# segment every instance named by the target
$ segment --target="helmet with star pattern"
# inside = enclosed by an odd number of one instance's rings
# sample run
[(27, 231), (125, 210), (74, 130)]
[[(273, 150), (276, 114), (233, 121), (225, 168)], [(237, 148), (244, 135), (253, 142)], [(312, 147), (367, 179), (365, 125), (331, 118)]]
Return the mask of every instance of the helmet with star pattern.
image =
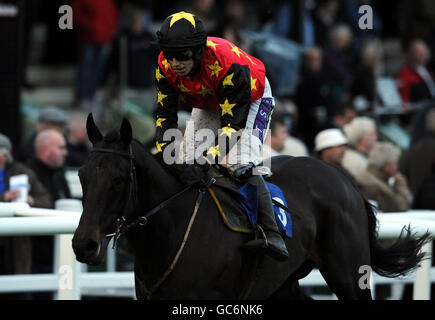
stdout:
[(187, 60), (195, 57), (200, 49), (205, 46), (207, 39), (206, 33), (202, 23), (195, 15), (183, 11), (167, 16), (160, 29), (157, 33), (158, 43), (164, 55), (169, 60), (173, 60), (170, 58), (175, 58), (178, 60)]

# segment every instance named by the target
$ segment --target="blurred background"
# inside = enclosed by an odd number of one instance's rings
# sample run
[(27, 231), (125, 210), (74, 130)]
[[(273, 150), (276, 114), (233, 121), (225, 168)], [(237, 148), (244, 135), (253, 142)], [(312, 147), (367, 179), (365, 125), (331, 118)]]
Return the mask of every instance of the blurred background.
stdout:
[[(375, 122), (378, 139), (392, 144), (402, 152), (397, 165), (411, 183), (412, 196), (416, 197), (424, 180), (432, 177), (428, 190), (434, 190), (434, 141), (422, 149), (428, 163), (415, 182), (411, 176), (415, 167), (421, 168), (418, 159), (411, 163), (409, 159), (410, 150), (435, 132), (434, 116), (428, 126), (427, 116), (435, 106), (434, 58), (435, 46), (435, 0), (224, 0), (157, 1), (137, 0), (0, 0), (0, 132), (11, 140), (11, 153), (16, 161), (28, 163), (34, 154), (35, 140), (41, 131), (51, 128), (62, 133), (67, 153), (57, 155), (66, 159), (62, 166), (66, 170), (81, 167), (90, 149), (85, 130), (85, 118), (91, 111), (102, 131), (119, 126), (121, 117), (126, 116), (132, 124), (135, 138), (151, 147), (154, 143), (156, 93), (153, 81), (159, 50), (154, 41), (161, 23), (169, 15), (181, 10), (196, 14), (204, 23), (208, 35), (225, 38), (264, 62), (276, 101), (276, 119), (282, 123), (285, 129), (281, 137), (272, 132), (273, 149), (282, 154), (317, 156), (316, 135), (325, 129), (334, 128), (342, 129), (356, 118), (367, 117)], [(369, 5), (372, 10), (370, 29), (361, 29), (359, 7)], [(72, 29), (62, 29), (59, 24), (67, 11), (58, 11), (65, 4), (73, 9)], [(60, 195), (52, 195), (52, 199), (80, 197), (80, 190), (75, 192), (71, 189)], [(124, 269), (129, 270), (132, 262), (122, 257), (118, 260), (125, 263)], [(410, 199), (405, 209), (413, 207)], [(181, 112), (180, 119), (187, 119)]]
[[(421, 60), (430, 77), (434, 62), (430, 53), (434, 50), (435, 4), (428, 0), (371, 1), (367, 0), (327, 0), (257, 1), (231, 0), (219, 1), (207, 0), (173, 1), (120, 0), (94, 1), (44, 0), (2, 1), (4, 9), (9, 4), (15, 5), (18, 11), (12, 17), (6, 8), (0, 16), (1, 56), (2, 132), (11, 138), (14, 146), (19, 146), (34, 133), (40, 109), (50, 105), (75, 114), (93, 112), (102, 126), (109, 127), (118, 121), (120, 114), (125, 115), (134, 123), (135, 136), (145, 143), (153, 137), (153, 113), (155, 102), (153, 83), (153, 72), (159, 50), (153, 42), (156, 31), (165, 17), (180, 9), (197, 14), (204, 21), (208, 35), (226, 38), (264, 61), (275, 97), (292, 113), (291, 135), (300, 138), (312, 151), (315, 133), (334, 124), (334, 120), (344, 114), (369, 115), (381, 121), (383, 131), (404, 149), (409, 147), (408, 135), (416, 113), (425, 107), (435, 91), (431, 80), (417, 76), (417, 81), (403, 69), (410, 60)], [(372, 29), (360, 30), (358, 23), (361, 16), (357, 9), (362, 5), (370, 5), (373, 10)], [(74, 12), (72, 29), (60, 29), (59, 22), (63, 14), (58, 11), (62, 5), (71, 5)], [(421, 41), (410, 49), (415, 40)]]

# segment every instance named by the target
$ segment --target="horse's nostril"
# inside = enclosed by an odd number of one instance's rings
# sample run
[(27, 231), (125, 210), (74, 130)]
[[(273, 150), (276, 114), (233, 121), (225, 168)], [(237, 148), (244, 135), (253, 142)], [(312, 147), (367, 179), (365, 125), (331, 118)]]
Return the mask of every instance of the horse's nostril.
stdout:
[(88, 239), (88, 240), (77, 241), (73, 241), (73, 247), (74, 251), (77, 255), (84, 256), (89, 256), (94, 255), (95, 252), (98, 251), (99, 243), (96, 241)]
[(88, 253), (91, 252), (91, 253), (96, 251), (98, 248), (98, 242), (91, 240), (89, 240), (84, 247), (84, 251)]

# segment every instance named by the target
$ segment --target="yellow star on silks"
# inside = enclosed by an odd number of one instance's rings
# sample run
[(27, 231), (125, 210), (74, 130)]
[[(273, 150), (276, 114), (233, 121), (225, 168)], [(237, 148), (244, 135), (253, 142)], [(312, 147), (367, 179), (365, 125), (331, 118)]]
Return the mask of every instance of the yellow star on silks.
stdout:
[(160, 73), (160, 70), (157, 66), (155, 76), (157, 80), (158, 81), (159, 81), (165, 77)]
[(235, 53), (240, 59), (240, 54), (242, 53), (237, 46), (232, 46), (232, 50), (231, 51)]
[(163, 92), (158, 91), (157, 103), (158, 103), (162, 104), (160, 105), (163, 106), (163, 99), (167, 97), (168, 96), (162, 93)]
[(246, 55), (245, 56), (251, 63), (255, 65), (255, 64), (252, 60), (250, 56)]
[(206, 46), (207, 45), (208, 47), (212, 47), (216, 52), (216, 46), (217, 46), (221, 44), (215, 43), (211, 40), (207, 40)]
[(207, 155), (210, 154), (213, 156), (213, 160), (214, 158), (215, 160), (216, 156), (220, 156), (219, 147), (219, 145), (214, 146), (216, 147), (210, 147), (208, 151), (207, 150)]
[(168, 59), (164, 59), (163, 61), (162, 59), (162, 63), (165, 69), (165, 71), (169, 70), (167, 69), (170, 68), (170, 63), (166, 60)]
[(157, 140), (156, 142), (156, 148), (158, 153), (161, 152), (162, 152), (162, 146), (166, 145), (168, 143), (159, 143)]
[(214, 64), (210, 65), (207, 65), (208, 67), (212, 72), (211, 71), (211, 76), (215, 75), (216, 77), (220, 74), (219, 73), (222, 69), (219, 64), (217, 60), (216, 60)]
[(212, 94), (212, 90), (211, 89), (206, 87), (203, 85), (201, 85), (201, 91), (200, 89), (197, 93), (202, 95), (203, 97), (208, 94)]
[(250, 77), (251, 79), (251, 91), (253, 90), (257, 90), (256, 83), (257, 79), (252, 78), (252, 76)]
[(226, 97), (224, 104), (218, 104), (221, 106), (222, 110), (222, 116), (227, 113), (231, 115), (232, 116), (234, 116), (232, 112), (232, 108), (237, 104), (230, 104), (227, 98)]
[(184, 19), (188, 20), (193, 26), (195, 28), (196, 28), (194, 16), (193, 14), (184, 12), (185, 11), (181, 11), (179, 12), (174, 14), (169, 17), (173, 17), (172, 18), (170, 22), (170, 26), (171, 28), (173, 24), (179, 20)]
[(185, 87), (183, 83), (180, 83), (178, 86), (178, 87), (181, 91), (182, 92), (190, 92), (190, 91), (189, 89)]
[(219, 135), (221, 136), (225, 134), (226, 135), (231, 139), (232, 132), (233, 133), (237, 132), (233, 127), (232, 129), (229, 123), (228, 126), (222, 128), (222, 133)]
[(231, 74), (226, 76), (223, 81), (222, 84), (224, 86), (228, 86), (226, 85), (233, 86), (234, 86), (234, 82), (233, 84), (232, 79), (234, 75), (234, 73)]
[(156, 122), (156, 127), (162, 127), (162, 122), (163, 122), (167, 119), (165, 118), (158, 118)]

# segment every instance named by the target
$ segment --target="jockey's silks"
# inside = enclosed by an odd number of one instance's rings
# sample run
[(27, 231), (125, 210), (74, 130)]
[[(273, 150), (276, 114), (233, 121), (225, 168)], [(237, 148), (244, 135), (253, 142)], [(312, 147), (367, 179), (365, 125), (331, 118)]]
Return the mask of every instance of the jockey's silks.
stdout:
[[(201, 63), (192, 78), (179, 76), (169, 63), (161, 52), (158, 59), (158, 66), (155, 72), (155, 82), (157, 90), (157, 103), (156, 112), (157, 116), (156, 129), (157, 151), (162, 151), (166, 142), (162, 139), (164, 132), (170, 128), (177, 128), (177, 114), (179, 102), (189, 107), (217, 111), (220, 115), (222, 132), (230, 138), (232, 133), (245, 127), (248, 113), (252, 102), (256, 101), (263, 96), (265, 84), (265, 67), (261, 61), (245, 52), (227, 40), (214, 37), (207, 37), (207, 43)], [(219, 153), (213, 149), (215, 152), (214, 156)]]
[[(248, 67), (250, 75), (251, 95), (251, 102), (255, 101), (262, 97), (264, 89), (265, 73), (265, 68), (263, 63), (256, 58), (251, 56), (230, 42), (224, 39), (213, 37), (208, 37), (207, 44), (201, 64), (200, 68), (195, 74), (193, 78), (179, 76), (169, 65), (162, 53), (159, 56), (158, 63), (163, 75), (181, 96), (182, 100), (187, 106), (204, 109), (221, 110), (218, 92), (220, 83), (225, 87), (237, 86), (234, 77), (234, 73), (228, 72), (233, 64)], [(231, 95), (226, 96), (230, 104), (236, 103)]]

